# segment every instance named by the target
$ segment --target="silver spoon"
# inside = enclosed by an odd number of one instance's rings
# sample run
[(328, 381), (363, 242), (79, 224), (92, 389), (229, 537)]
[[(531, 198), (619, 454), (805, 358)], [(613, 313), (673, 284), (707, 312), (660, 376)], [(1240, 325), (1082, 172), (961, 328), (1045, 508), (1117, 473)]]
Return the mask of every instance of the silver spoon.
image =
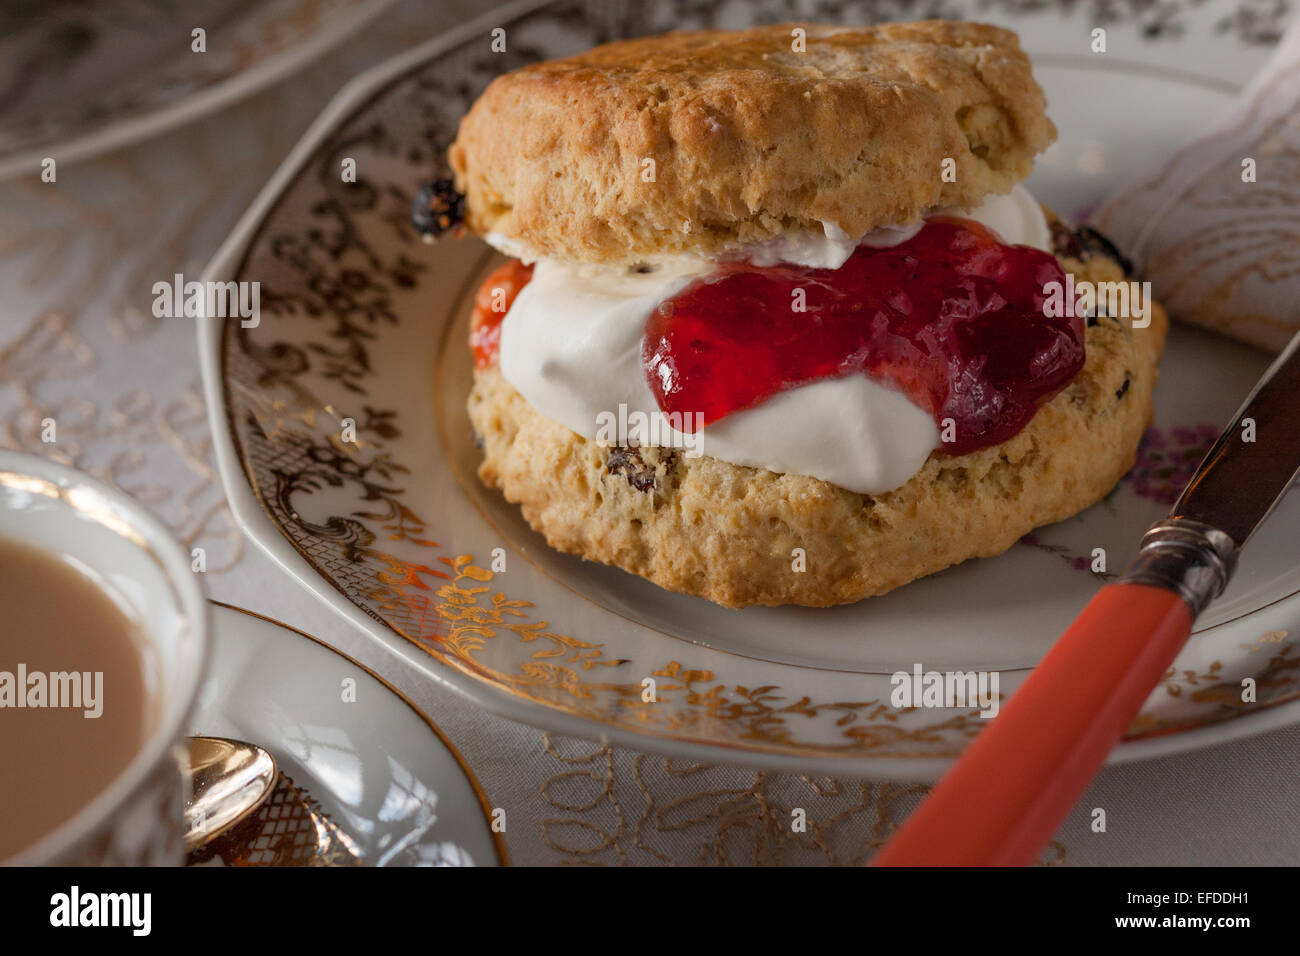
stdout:
[(245, 819), (263, 803), (275, 787), (278, 771), (273, 757), (264, 749), (249, 743), (223, 738), (195, 736), (187, 738), (192, 793), (184, 811), (186, 850), (192, 851), (221, 835)]

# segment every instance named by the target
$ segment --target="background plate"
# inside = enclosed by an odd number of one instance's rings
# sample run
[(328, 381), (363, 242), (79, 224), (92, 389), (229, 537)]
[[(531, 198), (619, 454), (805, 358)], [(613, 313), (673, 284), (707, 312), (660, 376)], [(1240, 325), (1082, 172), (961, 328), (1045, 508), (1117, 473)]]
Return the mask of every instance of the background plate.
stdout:
[[(252, 93), (306, 63), (363, 26), (394, 0), (137, 0), (102, 0), (93, 4), (64, 0), (0, 4), (0, 179), (23, 173), (38, 174), (45, 156), (67, 163), (136, 141), (197, 118)], [(205, 29), (205, 52), (192, 51), (192, 29)]]

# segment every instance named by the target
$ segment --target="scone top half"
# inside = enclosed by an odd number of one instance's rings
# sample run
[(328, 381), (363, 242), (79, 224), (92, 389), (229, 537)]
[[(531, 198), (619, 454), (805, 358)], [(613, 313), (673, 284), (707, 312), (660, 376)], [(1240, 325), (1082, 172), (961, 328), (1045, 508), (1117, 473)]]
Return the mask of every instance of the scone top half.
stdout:
[(534, 64), (495, 79), (464, 118), (449, 155), (457, 186), (465, 195), (468, 227), (528, 261), (545, 257), (593, 264), (628, 265), (687, 253), (710, 256), (798, 233), (863, 235), (880, 228), (915, 223), (937, 208), (973, 208), (987, 195), (1006, 192), (1029, 173), (1034, 157), (1056, 138), (1045, 112), (1045, 98), (1012, 31), (964, 22), (927, 21), (856, 29), (790, 24), (734, 32), (696, 31), (611, 43), (567, 59)]

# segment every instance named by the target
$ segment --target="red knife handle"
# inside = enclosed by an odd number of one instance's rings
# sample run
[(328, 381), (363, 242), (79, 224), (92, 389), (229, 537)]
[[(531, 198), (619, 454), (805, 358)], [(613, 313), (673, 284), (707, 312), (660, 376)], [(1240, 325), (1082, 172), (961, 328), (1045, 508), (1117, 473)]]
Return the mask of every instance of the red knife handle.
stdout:
[(1103, 588), (934, 790), (872, 862), (888, 866), (962, 865), (1028, 865), (1036, 859), (1177, 655), (1190, 634), (1194, 615), (1185, 600), (1172, 591), (1146, 584), (1117, 583)]

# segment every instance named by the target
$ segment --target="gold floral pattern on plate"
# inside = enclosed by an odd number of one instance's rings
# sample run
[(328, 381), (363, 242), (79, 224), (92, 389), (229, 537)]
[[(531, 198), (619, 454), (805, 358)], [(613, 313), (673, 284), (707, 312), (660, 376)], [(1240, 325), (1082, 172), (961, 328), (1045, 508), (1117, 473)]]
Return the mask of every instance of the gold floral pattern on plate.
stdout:
[[(790, 768), (814, 765), (873, 775), (907, 762), (943, 761), (959, 754), (983, 723), (977, 711), (893, 707), (887, 663), (859, 667), (851, 647), (843, 665), (807, 635), (781, 646), (737, 645), (674, 622), (691, 616), (675, 595), (632, 593), (635, 582), (613, 582), (547, 554), (507, 509), (462, 478), (475, 468), (463, 413), (463, 305), (481, 273), (484, 249), (471, 241), (423, 246), (407, 222), (410, 202), (418, 185), (445, 170), (443, 151), (463, 110), (495, 74), (547, 54), (559, 33), (576, 46), (659, 27), (649, 7), (595, 18), (583, 4), (559, 3), (518, 16), (509, 53), (486, 59), (471, 38), (451, 43), (427, 59), (350, 95), (228, 264), (228, 275), (262, 284), (262, 320), (254, 329), (231, 319), (212, 328), (223, 416), (244, 482), (228, 486), (233, 498), (250, 492), (277, 530), (273, 551), (287, 541), (308, 567), (365, 616), (367, 631), (392, 648), (417, 646), (451, 684), (503, 713), (630, 740), (706, 748), (711, 757), (766, 755)], [(985, 640), (1006, 626), (978, 618), (991, 601), (979, 575), (1003, 574), (999, 585), (1010, 602), (1022, 593), (1025, 568), (1068, 597), (1031, 627), (1050, 640), (1095, 585), (1074, 558), (1099, 535), (1114, 550), (1130, 547), (1159, 509), (1124, 489), (1085, 515), (1039, 534), (1037, 546), (954, 572), (869, 603), (883, 613), (938, 587), (965, 588), (974, 615), (957, 619)], [(1212, 701), (1199, 686), (1171, 694), (1218, 660), (1223, 685), (1262, 669), (1259, 653), (1222, 654), (1223, 633), (1242, 643), (1235, 617), (1196, 640), (1129, 734), (1152, 737), (1259, 711), (1297, 698), (1297, 676), (1289, 665), (1269, 668), (1255, 703), (1232, 704), (1223, 688)], [(1003, 697), (1011, 693), (1038, 654), (1006, 643), (997, 664)], [(1291, 653), (1297, 630), (1286, 601), (1274, 601), (1257, 630), (1287, 632), (1278, 652)], [(1233, 389), (1254, 380), (1253, 358), (1234, 353)], [(822, 627), (769, 611), (760, 628)], [(346, 184), (337, 173), (344, 158), (357, 161), (358, 181)], [(861, 609), (821, 620), (863, 622), (869, 615)], [(1208, 400), (1203, 389), (1185, 389), (1189, 401)], [(493, 570), (498, 556), (513, 562), (508, 572)], [(1221, 414), (1187, 410), (1196, 422)], [(653, 702), (642, 696), (652, 680)]]

